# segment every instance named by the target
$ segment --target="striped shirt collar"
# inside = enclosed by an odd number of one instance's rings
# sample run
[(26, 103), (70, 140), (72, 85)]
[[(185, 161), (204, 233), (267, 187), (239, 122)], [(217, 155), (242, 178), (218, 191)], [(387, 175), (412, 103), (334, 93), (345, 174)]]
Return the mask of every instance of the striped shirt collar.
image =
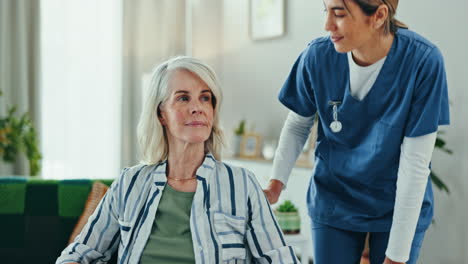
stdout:
[[(203, 162), (196, 172), (197, 178), (201, 178), (206, 179), (212, 175), (213, 169), (214, 169), (216, 164), (216, 160), (212, 154), (208, 152), (205, 156), (205, 158)], [(167, 163), (167, 159), (158, 164), (153, 172), (154, 182), (157, 186), (163, 186), (165, 185), (167, 181), (166, 174)]]

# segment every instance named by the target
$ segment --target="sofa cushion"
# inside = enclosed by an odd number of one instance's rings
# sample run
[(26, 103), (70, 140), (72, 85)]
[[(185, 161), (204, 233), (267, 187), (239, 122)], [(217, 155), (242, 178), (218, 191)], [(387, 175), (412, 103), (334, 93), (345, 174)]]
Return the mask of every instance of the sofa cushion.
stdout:
[(18, 177), (5, 177), (0, 179), (0, 214), (24, 214), (24, 208), (26, 192), (27, 179)]
[(67, 218), (78, 218), (82, 213), (85, 206), (85, 203), (92, 186), (92, 181), (88, 179), (75, 179), (71, 180), (63, 180), (59, 182), (58, 187), (58, 212), (59, 216)]
[(57, 216), (58, 202), (57, 196), (58, 182), (57, 180), (52, 180), (30, 179), (27, 185), (25, 201), (25, 215), (34, 216)]
[[(87, 198), (94, 182), (99, 180), (49, 180), (32, 177), (0, 177), (0, 226), (4, 227), (0, 236), (0, 263), (19, 264), (32, 262), (41, 264), (53, 263), (67, 245), (70, 235), (79, 221), (79, 217), (83, 214)], [(113, 180), (100, 180), (107, 185), (111, 184)], [(116, 253), (109, 263), (116, 263)]]

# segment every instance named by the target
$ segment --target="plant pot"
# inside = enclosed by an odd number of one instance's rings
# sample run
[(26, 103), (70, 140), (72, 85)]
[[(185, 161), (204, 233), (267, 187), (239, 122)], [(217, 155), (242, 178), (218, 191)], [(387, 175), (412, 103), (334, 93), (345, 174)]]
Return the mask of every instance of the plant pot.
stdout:
[(5, 162), (4, 160), (0, 158), (0, 176), (12, 176), (14, 171), (14, 164), (9, 162)]
[(275, 213), (278, 223), (285, 234), (298, 234), (300, 231), (301, 220), (298, 212), (281, 212), (275, 211)]
[(242, 136), (236, 135), (234, 135), (232, 141), (232, 147), (233, 155), (234, 157), (238, 157), (240, 153), (240, 146), (242, 138)]

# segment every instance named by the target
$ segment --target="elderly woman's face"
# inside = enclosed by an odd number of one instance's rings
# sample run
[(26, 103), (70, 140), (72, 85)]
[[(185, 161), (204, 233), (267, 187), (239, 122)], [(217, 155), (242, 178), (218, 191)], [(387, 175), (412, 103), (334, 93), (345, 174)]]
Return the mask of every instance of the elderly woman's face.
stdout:
[(209, 137), (211, 133), (214, 113), (211, 90), (198, 76), (186, 70), (179, 70), (172, 73), (169, 83), (169, 96), (166, 102), (161, 105), (161, 115), (160, 120), (166, 131), (170, 143), (176, 141), (183, 143), (204, 143)]

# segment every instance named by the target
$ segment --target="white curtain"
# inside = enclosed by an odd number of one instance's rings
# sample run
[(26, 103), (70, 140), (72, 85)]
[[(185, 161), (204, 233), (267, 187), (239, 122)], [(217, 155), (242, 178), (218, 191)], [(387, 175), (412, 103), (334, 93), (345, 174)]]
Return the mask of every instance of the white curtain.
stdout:
[(139, 149), (136, 136), (136, 129), (141, 108), (142, 102), (142, 85), (143, 75), (151, 72), (153, 67), (172, 56), (185, 54), (185, 5), (186, 0), (124, 0), (123, 17), (124, 24), (123, 41), (124, 60), (123, 67), (123, 101), (122, 124), (122, 166), (130, 166), (136, 164), (139, 160)]
[[(14, 105), (17, 107), (17, 114), (21, 116), (24, 112), (28, 112), (38, 132), (40, 115), (39, 106), (39, 61), (39, 1), (21, 0), (0, 0), (0, 88), (3, 92), (3, 96), (0, 99), (0, 116), (4, 116), (8, 108)], [(12, 165), (2, 162), (0, 156), (0, 175), (24, 175), (29, 173), (29, 166), (23, 152)]]
[(118, 176), (121, 168), (120, 157), (122, 85), (122, 0), (41, 0), (41, 20), (42, 86), (42, 123), (43, 165), (42, 178), (112, 178)]

